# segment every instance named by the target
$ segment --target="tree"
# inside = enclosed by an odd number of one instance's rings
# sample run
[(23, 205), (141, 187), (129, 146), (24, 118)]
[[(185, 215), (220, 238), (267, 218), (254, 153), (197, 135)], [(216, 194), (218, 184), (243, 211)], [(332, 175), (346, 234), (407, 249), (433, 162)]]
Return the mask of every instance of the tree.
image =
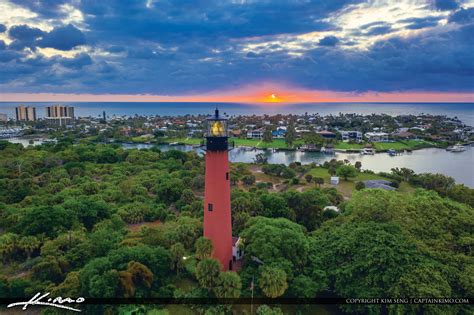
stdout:
[(33, 235), (44, 233), (46, 236), (53, 237), (57, 236), (59, 232), (70, 229), (74, 221), (77, 221), (76, 216), (69, 210), (67, 210), (60, 206), (40, 206), (27, 209), (25, 215), (20, 220), (17, 225), (17, 230), (21, 231), (26, 234)]
[(246, 175), (242, 177), (242, 181), (244, 185), (249, 186), (253, 185), (254, 184), (255, 184), (256, 179), (254, 175)]
[(269, 143), (273, 141), (272, 138), (272, 133), (271, 126), (267, 126), (264, 131), (262, 139), (263, 142)]
[(305, 179), (307, 183), (311, 183), (312, 179), (313, 181), (313, 176), (310, 174), (306, 174), (305, 177)]
[(211, 240), (207, 238), (203, 237), (201, 237), (196, 240), (195, 244), (196, 258), (200, 260), (203, 260), (211, 257), (213, 250), (213, 245)]
[(16, 248), (18, 240), (18, 235), (17, 235), (13, 233), (7, 233), (0, 236), (0, 254), (2, 257), (4, 263), (6, 264), (6, 263), (11, 257)]
[(172, 269), (176, 271), (179, 275), (179, 270), (181, 270), (184, 266), (184, 261), (185, 249), (183, 245), (183, 244), (178, 242), (178, 243), (173, 244), (170, 249), (171, 260), (172, 264)]
[(328, 169), (328, 173), (332, 176), (336, 175), (337, 171), (335, 167), (334, 166), (330, 166)]
[(296, 131), (293, 123), (290, 123), (287, 128), (287, 131), (285, 135), (285, 141), (288, 147), (292, 147), (294, 142), (296, 139)]
[(336, 174), (339, 176), (343, 177), (345, 181), (347, 181), (349, 177), (356, 177), (357, 173), (357, 172), (356, 168), (350, 165), (343, 165), (338, 168)]
[(280, 296), (284, 294), (284, 293), (288, 287), (287, 278), (286, 272), (276, 267), (262, 266), (260, 271), (260, 275), (258, 280), (259, 286), (264, 294), (268, 297), (275, 298)]
[(205, 288), (210, 290), (216, 286), (218, 278), (220, 273), (221, 265), (216, 259), (206, 258), (198, 263), (196, 270), (196, 277), (201, 287)]
[(217, 284), (214, 290), (216, 297), (221, 298), (236, 298), (240, 297), (242, 285), (240, 277), (237, 273), (230, 271), (226, 272), (221, 272), (217, 280)]
[(358, 170), (356, 171), (360, 171), (362, 166), (362, 163), (360, 161), (356, 161), (354, 165), (354, 167)]
[(260, 153), (256, 155), (254, 160), (256, 164), (267, 164), (268, 160), (268, 158), (264, 155), (266, 154)]
[(40, 242), (36, 237), (32, 236), (23, 236), (18, 243), (18, 247), (26, 252), (28, 260), (29, 258), (30, 260), (32, 252), (38, 248), (39, 248), (40, 244)]
[(319, 185), (317, 186), (320, 187), (324, 184), (324, 178), (320, 177), (315, 177), (314, 180), (315, 184)]
[(245, 249), (247, 257), (255, 256), (267, 264), (274, 262), (281, 263), (283, 260), (289, 262), (290, 270), (287, 272), (292, 272), (292, 269), (300, 268), (306, 264), (307, 260), (308, 246), (309, 246), (304, 227), (286, 219), (282, 218), (253, 217), (248, 220), (246, 227), (241, 234), (242, 238), (245, 239)]
[(358, 181), (355, 186), (356, 191), (357, 190), (361, 190), (365, 188), (366, 188), (364, 182), (360, 181)]

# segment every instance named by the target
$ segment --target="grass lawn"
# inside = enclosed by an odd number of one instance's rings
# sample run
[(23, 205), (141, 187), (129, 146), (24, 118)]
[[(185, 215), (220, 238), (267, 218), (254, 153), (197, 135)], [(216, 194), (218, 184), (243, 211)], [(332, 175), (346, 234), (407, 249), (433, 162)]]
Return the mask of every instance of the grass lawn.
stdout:
[(405, 150), (409, 149), (411, 150), (419, 148), (428, 147), (435, 145), (433, 143), (422, 140), (408, 140), (406, 141), (390, 142), (386, 143), (382, 143), (382, 142), (374, 144), (376, 150), (386, 150), (390, 149), (401, 150)]
[(335, 149), (346, 150), (363, 149), (364, 147), (364, 145), (362, 144), (352, 143), (344, 142), (340, 142), (335, 145)]
[[(346, 181), (341, 177), (338, 185), (334, 186), (330, 185), (330, 176), (326, 168), (318, 167), (312, 169), (308, 173), (315, 177), (322, 177), (325, 183), (324, 187), (335, 187), (344, 197), (349, 198), (351, 197), (352, 193), (355, 189), (355, 184), (359, 181), (372, 180), (376, 180), (380, 179), (391, 180), (380, 175), (361, 172), (357, 174), (356, 178), (350, 178)], [(402, 192), (410, 192), (414, 190), (407, 182), (402, 182), (399, 191)]]
[(177, 142), (181, 144), (194, 145), (199, 145), (203, 139), (201, 138), (162, 138), (158, 140), (162, 143), (172, 143)]
[[(398, 150), (412, 150), (427, 147), (432, 147), (436, 145), (434, 143), (422, 140), (407, 140), (405, 141), (389, 142), (383, 143), (385, 142), (380, 142), (374, 143), (374, 148), (377, 150), (387, 150), (391, 149)], [(364, 148), (364, 144), (351, 143), (345, 142), (340, 142), (335, 145), (335, 149), (346, 150), (356, 150)]]

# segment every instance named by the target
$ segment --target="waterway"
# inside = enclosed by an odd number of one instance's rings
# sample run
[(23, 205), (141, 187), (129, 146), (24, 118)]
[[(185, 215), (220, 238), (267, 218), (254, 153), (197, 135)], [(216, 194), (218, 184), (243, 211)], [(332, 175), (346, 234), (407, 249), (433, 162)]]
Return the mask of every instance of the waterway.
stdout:
[[(243, 147), (237, 147), (229, 152), (229, 159), (233, 162), (239, 162), (250, 163), (254, 162), (257, 154), (262, 154), (268, 159), (268, 163), (277, 164), (283, 164), (287, 165), (293, 162), (300, 162), (304, 164), (314, 163), (321, 164), (332, 159), (344, 160), (347, 159), (353, 164), (357, 161), (362, 162), (362, 169), (371, 170), (375, 172), (389, 172), (393, 168), (400, 168), (405, 167), (413, 170), (417, 173), (439, 173), (444, 175), (453, 177), (457, 183), (461, 183), (474, 189), (474, 147), (467, 145), (465, 151), (456, 153), (450, 152), (443, 149), (431, 148), (416, 150), (409, 153), (407, 152), (395, 156), (391, 156), (386, 153), (379, 153), (372, 155), (362, 155), (358, 153), (349, 153), (337, 152), (333, 155), (324, 154), (319, 152), (281, 151), (266, 150)], [(165, 151), (172, 149), (183, 151), (195, 151), (201, 154), (205, 153), (198, 147), (189, 145), (173, 145), (164, 144), (160, 145), (156, 145), (160, 150)], [(40, 139), (29, 140), (20, 138), (8, 139), (12, 143), (20, 143), (24, 146), (41, 144), (44, 140)], [(150, 144), (133, 144), (125, 143), (121, 145), (127, 149), (146, 149), (155, 146)]]
[[(411, 153), (404, 153), (395, 156), (391, 156), (386, 153), (378, 153), (374, 155), (362, 155), (358, 153), (335, 153), (335, 155), (329, 155), (318, 152), (282, 151), (278, 151), (244, 148), (246, 147), (237, 147), (230, 151), (229, 157), (232, 162), (244, 162), (249, 163), (254, 162), (256, 155), (262, 153), (267, 157), (269, 163), (289, 165), (292, 162), (300, 162), (304, 164), (315, 163), (320, 164), (335, 158), (339, 160), (348, 159), (352, 164), (359, 160), (362, 164), (362, 169), (366, 169), (378, 172), (390, 172), (391, 168), (404, 167), (412, 169), (417, 173), (440, 173), (454, 178), (457, 183), (462, 183), (474, 189), (474, 148), (471, 146), (466, 146), (466, 151), (455, 153), (447, 151), (443, 149), (431, 148), (412, 151)], [(199, 148), (188, 145), (157, 145), (163, 152), (172, 149), (184, 151), (196, 151), (202, 154), (204, 152)], [(124, 148), (148, 148), (152, 146), (148, 144), (124, 144)]]

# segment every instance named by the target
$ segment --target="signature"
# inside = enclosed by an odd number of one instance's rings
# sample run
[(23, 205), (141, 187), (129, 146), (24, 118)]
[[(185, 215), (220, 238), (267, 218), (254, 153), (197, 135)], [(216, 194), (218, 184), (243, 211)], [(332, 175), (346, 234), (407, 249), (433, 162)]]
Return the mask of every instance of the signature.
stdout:
[(51, 294), (49, 292), (42, 295), (39, 291), (35, 296), (32, 297), (29, 301), (25, 302), (18, 302), (9, 304), (7, 307), (8, 308), (19, 306), (23, 306), (22, 310), (26, 310), (28, 306), (32, 305), (36, 305), (49, 306), (68, 310), (77, 312), (81, 312), (81, 310), (68, 306), (61, 304), (68, 303), (68, 304), (75, 303), (81, 303), (85, 300), (82, 296), (76, 299), (57, 297), (53, 299), (51, 297), (44, 301), (41, 301), (45, 298)]

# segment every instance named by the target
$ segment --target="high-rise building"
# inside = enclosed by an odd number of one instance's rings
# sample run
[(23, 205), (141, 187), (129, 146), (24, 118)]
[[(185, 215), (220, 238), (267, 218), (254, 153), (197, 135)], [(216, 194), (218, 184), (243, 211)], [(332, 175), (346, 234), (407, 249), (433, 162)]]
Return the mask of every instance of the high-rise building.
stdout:
[(36, 109), (35, 107), (27, 106), (19, 106), (15, 108), (16, 118), (17, 121), (36, 121)]
[(204, 237), (210, 239), (213, 245), (213, 258), (217, 259), (221, 264), (223, 270), (233, 270), (231, 206), (230, 199), (230, 178), (228, 156), (228, 143), (227, 120), (219, 115), (218, 109), (216, 109), (215, 115), (207, 120), (206, 147), (205, 161), (206, 165), (205, 172), (204, 218)]
[(74, 107), (70, 106), (60, 105), (52, 105), (54, 106), (50, 106), (46, 107), (46, 119), (55, 124), (61, 126), (70, 125), (73, 123), (74, 119)]

